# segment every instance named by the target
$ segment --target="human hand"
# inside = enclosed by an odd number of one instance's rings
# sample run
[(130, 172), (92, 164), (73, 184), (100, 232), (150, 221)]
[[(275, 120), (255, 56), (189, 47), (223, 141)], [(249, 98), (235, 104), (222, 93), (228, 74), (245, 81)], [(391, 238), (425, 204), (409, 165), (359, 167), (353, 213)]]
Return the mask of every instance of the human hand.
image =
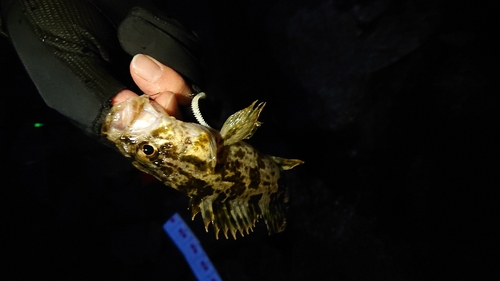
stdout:
[[(178, 104), (187, 105), (191, 102), (191, 90), (184, 80), (176, 71), (169, 67), (146, 55), (138, 54), (132, 60), (130, 66), (131, 75), (135, 83), (144, 93), (148, 95), (166, 110), (168, 114), (180, 120), (181, 116)], [(111, 99), (111, 104), (114, 105), (125, 101), (129, 98), (139, 96), (131, 90), (125, 89), (120, 92)]]

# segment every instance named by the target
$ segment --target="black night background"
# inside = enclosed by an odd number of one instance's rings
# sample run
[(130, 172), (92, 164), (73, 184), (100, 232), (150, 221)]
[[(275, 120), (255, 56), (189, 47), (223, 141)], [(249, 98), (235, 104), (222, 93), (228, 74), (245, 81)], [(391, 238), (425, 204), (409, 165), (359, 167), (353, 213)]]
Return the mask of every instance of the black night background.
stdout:
[(0, 39), (0, 137), (3, 276), (5, 280), (195, 280), (182, 256), (162, 230), (163, 222), (175, 212), (181, 214), (200, 240), (223, 280), (427, 280), (478, 279), (486, 276), (493, 263), (498, 221), (493, 215), (497, 208), (496, 190), (500, 181), (498, 113), (498, 67), (494, 10), (480, 2), (466, 1), (370, 0), (262, 1), (193, 1), (160, 1), (159, 6), (197, 33), (205, 45), (205, 75), (208, 100), (200, 102), (208, 123), (218, 128), (229, 115), (257, 99), (268, 102), (260, 118), (264, 124), (248, 142), (264, 153), (305, 160), (305, 164), (286, 173), (291, 193), (286, 231), (269, 237), (261, 221), (254, 233), (236, 240), (215, 239), (212, 230), (206, 233), (199, 216), (191, 222), (187, 197), (138, 172), (118, 153), (83, 134), (64, 117), (44, 104), (7, 38)]

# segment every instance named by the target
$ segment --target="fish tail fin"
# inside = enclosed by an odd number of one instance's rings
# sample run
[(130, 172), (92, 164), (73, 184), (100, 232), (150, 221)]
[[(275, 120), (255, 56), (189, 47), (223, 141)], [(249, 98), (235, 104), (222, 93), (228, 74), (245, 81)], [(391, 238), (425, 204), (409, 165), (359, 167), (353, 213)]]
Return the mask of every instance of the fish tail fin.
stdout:
[(304, 161), (297, 159), (288, 159), (274, 156), (270, 156), (282, 169), (283, 170), (289, 170), (299, 165), (304, 163)]

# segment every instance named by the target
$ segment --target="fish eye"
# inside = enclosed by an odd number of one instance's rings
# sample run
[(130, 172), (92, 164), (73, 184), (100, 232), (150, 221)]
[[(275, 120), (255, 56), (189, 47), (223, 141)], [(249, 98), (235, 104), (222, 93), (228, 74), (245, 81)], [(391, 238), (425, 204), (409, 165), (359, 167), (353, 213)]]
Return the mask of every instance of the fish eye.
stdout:
[(141, 147), (142, 152), (147, 156), (145, 157), (152, 157), (156, 154), (157, 150), (156, 147), (153, 146), (149, 144), (143, 144)]

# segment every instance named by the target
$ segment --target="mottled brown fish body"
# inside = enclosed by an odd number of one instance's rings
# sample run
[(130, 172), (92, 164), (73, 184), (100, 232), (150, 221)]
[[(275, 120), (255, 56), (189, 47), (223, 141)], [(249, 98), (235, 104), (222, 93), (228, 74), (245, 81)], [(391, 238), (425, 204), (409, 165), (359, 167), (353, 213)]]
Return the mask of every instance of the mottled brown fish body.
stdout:
[(215, 171), (216, 181), (211, 186), (214, 190), (211, 196), (192, 196), (193, 215), (200, 211), (207, 227), (212, 221), (216, 234), (220, 228), (226, 234), (228, 229), (234, 236), (237, 229), (244, 236), (243, 230), (248, 233), (252, 230), (257, 220), (263, 216), (270, 233), (280, 232), (284, 230), (286, 222), (284, 214), (285, 206), (288, 196), (284, 186), (279, 186), (278, 181), (281, 175), (281, 168), (272, 158), (259, 152), (243, 141), (229, 146), (225, 146), (219, 155)]
[(132, 99), (113, 107), (103, 127), (103, 134), (114, 143), (123, 154), (131, 158), (137, 168), (156, 177), (165, 184), (190, 196), (190, 206), (193, 216), (200, 212), (207, 228), (211, 222), (217, 236), (221, 229), (227, 238), (228, 231), (236, 238), (237, 230), (242, 235), (252, 230), (257, 220), (262, 216), (270, 233), (279, 232), (285, 228), (286, 222), (284, 214), (286, 201), (288, 197), (286, 189), (278, 184), (282, 170), (291, 168), (303, 161), (284, 159), (263, 154), (241, 140), (253, 133), (259, 124), (257, 118), (262, 108), (252, 106), (233, 115), (226, 123), (221, 132), (197, 124), (182, 122), (168, 115), (156, 104), (143, 96)]

